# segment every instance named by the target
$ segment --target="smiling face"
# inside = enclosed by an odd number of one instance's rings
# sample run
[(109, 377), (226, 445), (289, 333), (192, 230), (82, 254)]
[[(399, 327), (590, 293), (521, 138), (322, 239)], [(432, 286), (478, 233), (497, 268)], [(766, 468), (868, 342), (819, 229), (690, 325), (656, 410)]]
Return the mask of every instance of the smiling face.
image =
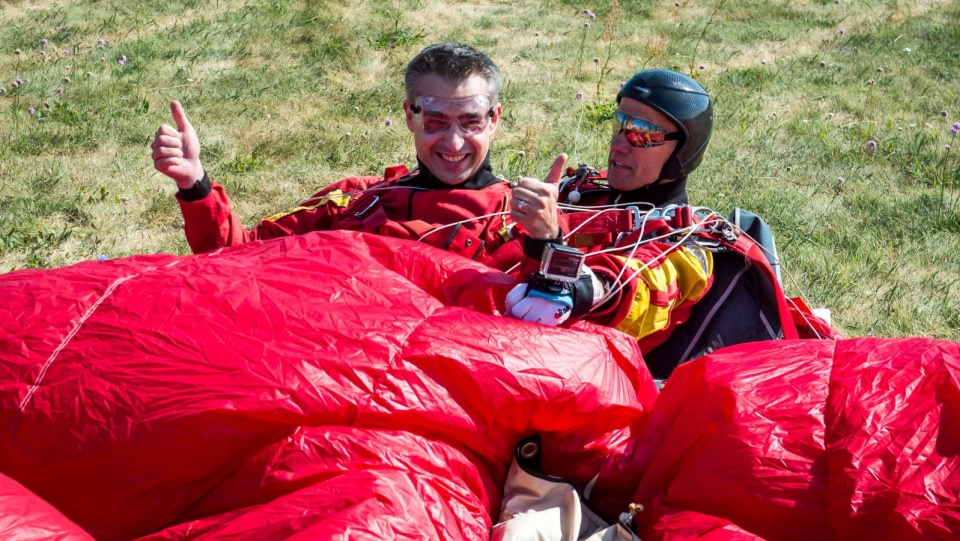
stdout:
[[(428, 133), (421, 127), (423, 122), (418, 122), (409, 102), (405, 100), (404, 107), (408, 129), (413, 133), (418, 158), (439, 180), (448, 185), (460, 185), (478, 171), (488, 153), (492, 137), (496, 130), (502, 111), (502, 106), (498, 103), (493, 105), (493, 116), (488, 124), (479, 133), (473, 134), (467, 133), (458, 122), (451, 122), (447, 128), (435, 133)], [(429, 74), (418, 79), (413, 96), (429, 96), (451, 100), (470, 98), (476, 96), (491, 96), (487, 81), (482, 76), (474, 75), (458, 83), (452, 83), (437, 75)]]
[[(614, 136), (611, 142), (608, 163), (607, 181), (610, 186), (621, 191), (632, 191), (653, 183), (658, 180), (663, 167), (676, 149), (679, 141), (665, 141), (663, 145), (648, 147), (635, 147), (630, 144), (625, 133), (621, 133)], [(667, 116), (653, 108), (629, 97), (623, 97), (619, 105), (618, 112), (663, 128), (666, 132), (675, 132), (679, 129)]]

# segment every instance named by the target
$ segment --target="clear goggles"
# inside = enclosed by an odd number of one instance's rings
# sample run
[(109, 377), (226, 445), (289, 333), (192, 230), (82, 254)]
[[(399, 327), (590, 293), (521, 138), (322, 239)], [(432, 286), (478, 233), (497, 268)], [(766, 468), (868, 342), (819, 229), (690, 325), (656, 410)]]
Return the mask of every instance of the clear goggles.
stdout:
[(617, 112), (614, 116), (613, 123), (613, 137), (617, 137), (620, 133), (624, 133), (629, 144), (634, 147), (644, 148), (663, 145), (666, 141), (673, 140), (679, 140), (681, 136), (681, 132), (667, 132), (661, 127), (653, 124), (630, 116), (624, 113)]
[(467, 98), (457, 99), (450, 99), (424, 95), (416, 98), (410, 108), (414, 115), (414, 122), (422, 131), (428, 134), (436, 134), (444, 131), (455, 121), (459, 127), (461, 132), (468, 135), (479, 135), (487, 128), (495, 114), (489, 97), (485, 95), (479, 95)]

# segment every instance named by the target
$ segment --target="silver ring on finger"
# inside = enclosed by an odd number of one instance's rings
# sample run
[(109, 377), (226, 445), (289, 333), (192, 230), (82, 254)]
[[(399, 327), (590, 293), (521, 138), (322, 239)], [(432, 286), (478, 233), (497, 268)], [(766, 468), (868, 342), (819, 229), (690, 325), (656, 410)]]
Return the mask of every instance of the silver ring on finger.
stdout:
[(517, 209), (520, 210), (525, 206), (526, 202), (523, 200), (518, 200), (517, 204), (516, 205)]

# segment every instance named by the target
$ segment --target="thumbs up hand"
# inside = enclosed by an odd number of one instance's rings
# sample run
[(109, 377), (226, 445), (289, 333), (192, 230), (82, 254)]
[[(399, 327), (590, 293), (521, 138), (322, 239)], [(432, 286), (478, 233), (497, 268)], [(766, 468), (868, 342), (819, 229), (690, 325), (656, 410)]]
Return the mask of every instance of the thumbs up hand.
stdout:
[(176, 128), (163, 123), (158, 129), (151, 145), (154, 166), (157, 171), (173, 179), (181, 189), (189, 189), (204, 176), (204, 171), (199, 158), (200, 152), (200, 144), (195, 131), (188, 119), (180, 103), (173, 100), (170, 105), (171, 112)]
[(510, 216), (515, 222), (523, 227), (532, 238), (545, 239), (552, 239), (557, 237), (560, 232), (557, 217), (558, 186), (563, 173), (567, 158), (566, 154), (561, 153), (557, 157), (545, 179), (541, 181), (533, 178), (520, 177), (513, 185), (513, 192), (510, 204), (511, 209)]

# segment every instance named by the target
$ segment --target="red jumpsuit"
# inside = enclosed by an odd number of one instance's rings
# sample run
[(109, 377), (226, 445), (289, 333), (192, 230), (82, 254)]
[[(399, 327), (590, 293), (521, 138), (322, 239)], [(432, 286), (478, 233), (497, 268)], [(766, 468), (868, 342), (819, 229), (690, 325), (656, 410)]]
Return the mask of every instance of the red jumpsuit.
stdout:
[(186, 238), (195, 254), (245, 242), (325, 230), (346, 229), (421, 241), (475, 260), (492, 263), (491, 255), (509, 240), (511, 223), (508, 219), (510, 191), (509, 185), (496, 179), (488, 170), (483, 170), (461, 187), (448, 187), (428, 174), (408, 173), (405, 166), (387, 168), (384, 178), (369, 176), (347, 178), (323, 189), (310, 198), (291, 208), (263, 219), (249, 232), (231, 211), (229, 201), (223, 188), (213, 182), (209, 195), (191, 202), (178, 193), (178, 199), (185, 222)]

